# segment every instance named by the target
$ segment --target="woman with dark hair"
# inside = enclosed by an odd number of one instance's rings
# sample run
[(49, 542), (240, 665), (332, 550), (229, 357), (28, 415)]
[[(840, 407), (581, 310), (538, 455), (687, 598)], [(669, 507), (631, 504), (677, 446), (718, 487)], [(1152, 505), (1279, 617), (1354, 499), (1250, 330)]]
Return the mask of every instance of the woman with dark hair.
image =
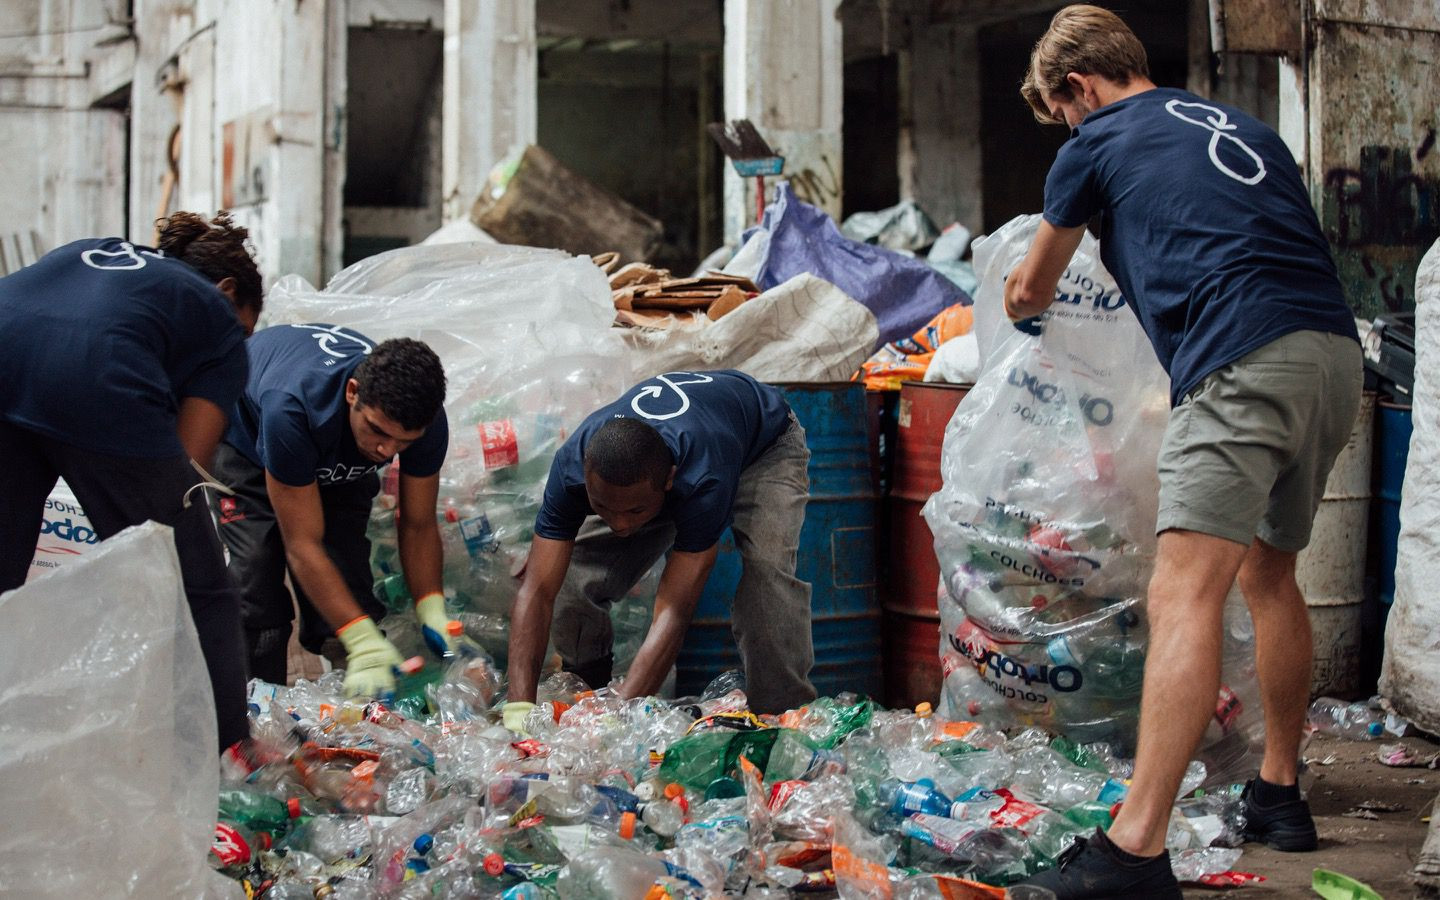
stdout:
[(0, 358), (0, 459), (5, 460), (8, 485), (0, 494), (0, 591), (24, 583), (41, 525), (44, 502), (60, 477), (69, 484), (102, 541), (129, 526), (152, 520), (172, 526), (186, 593), (214, 688), (221, 749), (247, 736), (245, 685), (247, 679), (237, 596), (227, 576), (219, 543), (204, 500), (191, 490), (205, 480), (191, 462), (208, 467), (249, 369), (243, 341), (253, 329), (262, 305), (261, 276), (246, 245), (248, 234), (223, 212), (211, 221), (184, 211), (161, 221), (158, 248), (148, 248), (117, 238), (86, 239), (62, 246), (30, 266), (0, 280)]

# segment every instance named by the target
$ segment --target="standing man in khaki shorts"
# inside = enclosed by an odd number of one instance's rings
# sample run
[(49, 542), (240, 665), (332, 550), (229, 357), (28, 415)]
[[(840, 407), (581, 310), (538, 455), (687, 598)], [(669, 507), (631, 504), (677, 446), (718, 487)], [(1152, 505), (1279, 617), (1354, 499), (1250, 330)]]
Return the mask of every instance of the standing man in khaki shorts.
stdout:
[(1158, 554), (1147, 597), (1151, 637), (1144, 682), (1135, 776), (1127, 799), (1109, 832), (1078, 841), (1053, 868), (1030, 881), (1053, 890), (1060, 899), (1127, 896), (1181, 897), (1163, 848), (1167, 825), (1184, 770), (1215, 709), (1219, 680), (1224, 600), (1237, 577), (1255, 622), (1257, 666), (1265, 714), (1266, 746), (1260, 773), (1245, 788), (1246, 837), (1289, 852), (1315, 849), (1315, 826), (1297, 785), (1297, 763), (1311, 676), (1311, 634), (1305, 603), (1295, 580), (1296, 556), (1305, 547), (1327, 476), (1353, 425), (1361, 392), (1362, 362), (1356, 331), (1323, 236), (1290, 151), (1272, 130), (1239, 110), (1151, 83), (1144, 48), (1116, 15), (1091, 5), (1061, 9), (1035, 48), (1022, 92), (1040, 121), (1072, 128), (1046, 180), (1044, 220), (1028, 253), (1006, 282), (1005, 309), (1014, 320), (1042, 314), (1091, 217), (1100, 216), (1102, 258), (1132, 305), (1171, 378), (1173, 407), (1159, 461), (1161, 487)]

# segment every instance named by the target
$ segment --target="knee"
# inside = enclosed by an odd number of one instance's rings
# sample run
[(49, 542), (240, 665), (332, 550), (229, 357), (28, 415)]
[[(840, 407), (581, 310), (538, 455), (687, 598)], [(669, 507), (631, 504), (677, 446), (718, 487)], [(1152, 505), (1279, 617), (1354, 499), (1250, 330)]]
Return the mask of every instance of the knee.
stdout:
[(1297, 554), (1279, 550), (1257, 540), (1248, 552), (1240, 568), (1237, 580), (1247, 600), (1253, 602), (1258, 599), (1291, 593), (1291, 588), (1298, 592), (1295, 580)]

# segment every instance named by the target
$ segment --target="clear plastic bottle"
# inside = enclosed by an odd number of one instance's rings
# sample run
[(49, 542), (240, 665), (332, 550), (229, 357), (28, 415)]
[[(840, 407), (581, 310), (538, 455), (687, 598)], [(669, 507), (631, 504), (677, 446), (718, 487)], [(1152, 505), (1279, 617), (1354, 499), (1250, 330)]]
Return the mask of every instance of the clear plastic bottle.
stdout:
[(820, 748), (802, 733), (792, 729), (783, 729), (776, 739), (770, 755), (765, 774), (766, 781), (812, 780), (828, 773), (843, 773), (847, 769), (844, 757), (839, 751)]
[(892, 817), (902, 818), (922, 813), (938, 816), (948, 815), (952, 807), (952, 801), (934, 787), (934, 783), (927, 779), (906, 783), (891, 778), (878, 786), (877, 795), (880, 808)]
[(1320, 697), (1312, 703), (1307, 716), (1308, 723), (1319, 732), (1352, 740), (1373, 740), (1383, 736), (1385, 715), (1383, 711), (1371, 709), (1368, 703), (1362, 701), (1351, 703), (1329, 697)]
[(572, 857), (557, 880), (556, 889), (561, 897), (583, 897), (589, 900), (617, 900), (646, 897), (653, 886), (669, 881), (682, 888), (691, 887), (698, 890), (701, 885), (682, 870), (658, 857), (621, 847), (598, 847)]

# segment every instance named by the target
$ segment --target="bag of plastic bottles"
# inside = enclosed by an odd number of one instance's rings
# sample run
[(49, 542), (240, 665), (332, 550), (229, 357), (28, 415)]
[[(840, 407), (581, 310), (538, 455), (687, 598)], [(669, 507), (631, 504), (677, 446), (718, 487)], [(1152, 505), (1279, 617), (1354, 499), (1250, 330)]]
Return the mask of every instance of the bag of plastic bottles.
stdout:
[[(1057, 286), (1055, 303), (1043, 316), (1014, 325), (1003, 313), (1004, 280), (1030, 247), (1040, 216), (1019, 217), (974, 246), (980, 285), (975, 302), (975, 328), (985, 371), (959, 406), (946, 431), (941, 465), (944, 485), (924, 507), (941, 567), (942, 665), (945, 677), (941, 714), (1002, 725), (1039, 725), (1085, 742), (1106, 741), (1128, 755), (1133, 747), (1148, 639), (1143, 599), (1153, 562), (1158, 498), (1157, 457), (1169, 412), (1168, 380), (1138, 321), (1099, 260), (1097, 242), (1087, 233)], [(1226, 736), (1244, 709), (1259, 709), (1254, 693), (1238, 689), (1254, 679), (1227, 669)], [(1227, 660), (1249, 660), (1248, 616), (1227, 631)]]
[[(443, 541), (447, 611), (465, 625), (467, 635), (503, 664), (506, 650), (504, 626), (518, 586), (514, 576), (525, 558), (552, 456), (577, 424), (591, 411), (624, 391), (634, 381), (629, 352), (610, 325), (614, 310), (606, 277), (589, 259), (551, 250), (496, 245), (452, 244), (404, 248), (366, 259), (337, 274), (323, 291), (292, 275), (280, 280), (267, 302), (266, 323), (326, 322), (353, 328), (375, 340), (406, 336), (425, 341), (441, 358), (449, 382), (445, 406), (450, 428), (450, 447), (441, 472), (437, 514)], [(399, 472), (391, 466), (373, 508), (370, 533), (378, 596), (394, 611), (409, 617), (411, 602), (400, 568), (394, 522)]]
[(211, 871), (206, 862), (215, 828), (218, 781), (214, 703), (207, 671), (183, 591), (170, 528), (151, 523), (126, 530), (44, 578), (0, 597), (0, 788), (8, 820), (0, 830), (0, 895), (31, 898), (115, 895), (138, 897), (241, 897), (239, 886)]

